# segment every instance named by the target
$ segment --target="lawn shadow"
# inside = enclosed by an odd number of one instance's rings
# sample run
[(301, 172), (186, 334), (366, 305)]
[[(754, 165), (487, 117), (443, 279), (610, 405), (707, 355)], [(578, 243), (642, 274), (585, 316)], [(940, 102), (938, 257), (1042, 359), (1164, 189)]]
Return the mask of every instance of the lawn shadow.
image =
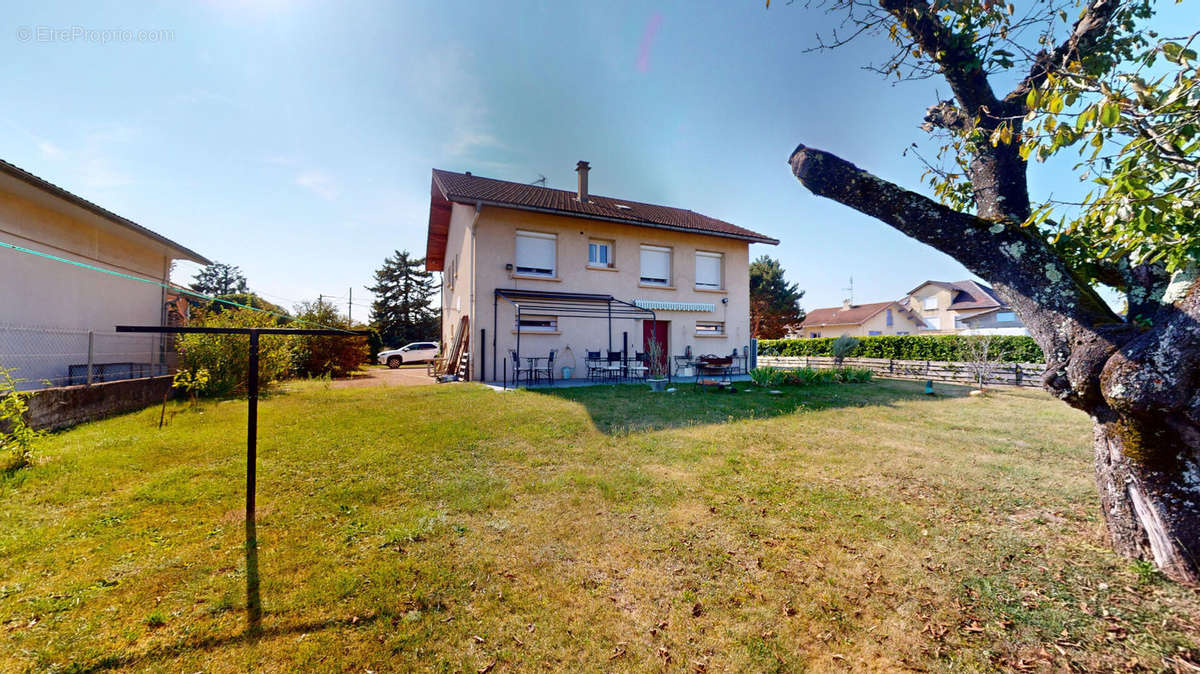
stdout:
[(880, 380), (859, 384), (786, 385), (770, 388), (759, 387), (748, 381), (735, 383), (736, 392), (698, 389), (691, 383), (675, 384), (675, 392), (653, 393), (644, 385), (594, 386), (570, 388), (529, 389), (531, 393), (556, 397), (583, 405), (596, 428), (607, 434), (615, 434), (730, 422), (745, 419), (768, 418), (800, 412), (845, 407), (887, 406), (898, 400), (928, 400), (950, 397), (967, 397), (971, 387), (949, 384), (934, 384), (935, 396), (924, 394), (924, 381)]
[(76, 663), (69, 671), (82, 674), (128, 668), (132, 666), (176, 658), (190, 651), (200, 650), (207, 651), (245, 643), (253, 645), (264, 639), (297, 634), (307, 634), (329, 629), (344, 628), (361, 628), (388, 616), (381, 614), (366, 617), (346, 619), (329, 619), (260, 629), (251, 635), (247, 630), (225, 636), (214, 636), (183, 640), (134, 654), (102, 657), (89, 664)]

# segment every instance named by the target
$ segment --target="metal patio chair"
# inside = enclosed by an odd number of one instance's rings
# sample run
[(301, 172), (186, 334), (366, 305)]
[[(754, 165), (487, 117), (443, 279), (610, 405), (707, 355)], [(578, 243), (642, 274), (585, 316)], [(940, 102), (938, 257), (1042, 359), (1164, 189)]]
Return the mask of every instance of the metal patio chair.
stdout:
[(545, 367), (538, 367), (534, 373), (535, 379), (539, 379), (544, 374), (551, 385), (553, 384), (554, 376), (554, 366), (556, 358), (557, 349), (552, 349), (549, 353)]

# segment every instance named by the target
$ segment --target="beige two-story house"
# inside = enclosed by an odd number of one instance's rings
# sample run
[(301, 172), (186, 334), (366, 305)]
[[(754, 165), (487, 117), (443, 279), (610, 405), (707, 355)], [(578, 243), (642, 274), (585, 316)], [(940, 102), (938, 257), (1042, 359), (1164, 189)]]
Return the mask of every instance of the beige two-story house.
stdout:
[(749, 246), (753, 243), (777, 244), (778, 240), (693, 211), (591, 194), (588, 189), (589, 164), (578, 162), (578, 190), (568, 191), (434, 169), (426, 257), (427, 270), (442, 272), (442, 339), (445, 352), (456, 342), (463, 343), (463, 371), (470, 379), (497, 381), (512, 371), (515, 351), (524, 357), (556, 355), (556, 379), (565, 365), (583, 377), (587, 352), (621, 350), (631, 355), (648, 352), (651, 341), (659, 343), (664, 360), (690, 351), (693, 355), (744, 353), (749, 346)]
[(1028, 330), (1012, 310), (990, 287), (974, 281), (967, 280), (954, 282), (926, 281), (909, 292), (901, 302), (921, 318), (925, 324), (921, 331), (926, 334), (989, 334), (1028, 335)]

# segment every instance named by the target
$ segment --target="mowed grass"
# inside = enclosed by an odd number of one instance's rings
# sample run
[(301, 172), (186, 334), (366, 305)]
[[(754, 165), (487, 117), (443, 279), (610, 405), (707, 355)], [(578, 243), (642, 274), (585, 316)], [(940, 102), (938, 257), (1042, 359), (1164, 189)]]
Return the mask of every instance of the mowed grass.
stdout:
[(162, 431), (157, 408), (79, 427), (46, 439), (36, 467), (0, 479), (0, 671), (289, 671), (372, 670), (757, 671), (1185, 668), (1197, 655), (1197, 595), (1108, 552), (1093, 490), (1089, 419), (1039, 392), (1005, 391), (980, 400), (948, 386), (937, 399), (922, 396), (920, 382), (879, 383), (721, 393), (652, 394), (634, 386), (498, 393), (474, 385), (338, 389), (306, 382), (260, 404), (258, 558), (264, 612), (261, 635), (246, 636), (244, 520), (245, 402), (210, 402), (193, 412), (180, 405)]

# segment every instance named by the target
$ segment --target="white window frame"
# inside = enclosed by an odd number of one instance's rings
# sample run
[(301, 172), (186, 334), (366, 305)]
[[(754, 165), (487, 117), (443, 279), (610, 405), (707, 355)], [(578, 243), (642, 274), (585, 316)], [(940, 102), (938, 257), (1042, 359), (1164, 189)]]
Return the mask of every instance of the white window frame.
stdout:
[[(722, 253), (703, 251), (696, 251), (695, 256), (695, 287), (699, 289), (718, 290), (723, 289), (723, 283), (724, 257)], [(715, 284), (709, 283), (701, 283), (700, 278), (700, 267), (702, 259), (715, 259), (717, 264), (717, 278)]]
[[(642, 244), (639, 250), (639, 282), (643, 285), (648, 285), (668, 287), (671, 286), (672, 248), (666, 247)], [(667, 266), (665, 279), (660, 279), (657, 277), (648, 277), (645, 273), (644, 254), (648, 252), (655, 253), (664, 253), (666, 256), (666, 262)]]
[[(588, 244), (588, 260), (587, 265), (591, 267), (610, 268), (615, 267), (614, 252), (615, 247), (614, 242), (610, 240), (594, 239), (589, 239)], [(593, 261), (592, 256), (593, 246), (598, 251), (602, 248), (606, 250), (607, 261)]]
[[(514, 331), (519, 330), (521, 334), (532, 333), (555, 333), (559, 332), (558, 321), (558, 316), (538, 315), (523, 315), (514, 321)], [(524, 325), (525, 322), (536, 323), (548, 323), (548, 325)]]
[[(716, 321), (696, 321), (695, 334), (698, 336), (725, 336), (725, 323)], [(703, 325), (706, 329), (702, 329)]]
[(934, 310), (938, 309), (938, 303), (936, 294), (923, 299), (923, 309), (928, 311), (929, 310)]
[(941, 330), (942, 321), (940, 315), (935, 315), (933, 316), (926, 316), (922, 319), (930, 326), (926, 329), (935, 330)]
[[(516, 230), (514, 241), (514, 273), (526, 276), (538, 276), (552, 278), (557, 276), (557, 234), (524, 230)], [(550, 240), (553, 252), (553, 261), (548, 271), (543, 267), (533, 267), (529, 265), (521, 265), (518, 252), (521, 238), (533, 239)]]

